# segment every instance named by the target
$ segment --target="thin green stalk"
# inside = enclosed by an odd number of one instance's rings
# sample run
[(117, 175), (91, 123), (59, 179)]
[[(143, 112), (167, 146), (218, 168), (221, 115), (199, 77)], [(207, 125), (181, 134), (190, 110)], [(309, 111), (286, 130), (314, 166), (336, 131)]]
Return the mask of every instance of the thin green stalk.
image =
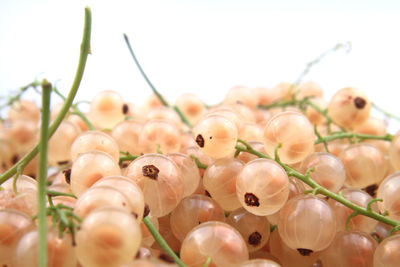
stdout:
[(17, 94), (8, 98), (8, 99), (5, 104), (0, 105), (0, 110), (3, 109), (3, 108), (11, 105), (16, 101), (20, 100), (21, 96), (30, 88), (32, 87), (35, 88), (38, 86), (40, 86), (42, 84), (38, 81), (36, 80), (20, 88)]
[[(49, 129), (49, 138), (53, 135), (69, 110), (71, 106), (80, 84), (84, 71), (88, 55), (90, 52), (91, 21), (91, 11), (89, 7), (85, 7), (85, 22), (82, 42), (81, 44), (79, 61), (77, 69), (73, 83), (69, 93), (65, 102), (59, 113), (56, 118), (51, 125)], [(20, 160), (12, 167), (0, 176), (0, 184), (4, 183), (7, 180), (11, 177), (17, 172), (17, 168), (23, 169), (37, 154), (39, 150), (39, 145), (36, 145), (33, 149)]]
[(331, 53), (335, 52), (343, 48), (347, 49), (348, 51), (351, 47), (351, 43), (349, 42), (345, 42), (347, 43), (339, 43), (337, 44), (333, 47), (319, 55), (318, 57), (308, 63), (303, 71), (298, 77), (294, 83), (294, 85), (293, 87), (297, 86), (302, 80), (310, 71), (313, 66), (317, 64), (324, 58)]
[[(307, 173), (304, 175), (295, 170), (289, 166), (281, 162), (278, 157), (275, 161), (281, 166), (282, 166), (288, 175), (299, 179), (311, 187), (315, 193), (321, 194), (333, 199), (338, 202), (351, 209), (358, 214), (360, 214), (374, 219), (390, 225), (394, 227), (400, 227), (400, 222), (397, 221), (384, 216), (369, 209), (361, 207), (344, 198), (342, 195), (334, 193), (316, 183), (315, 181), (310, 178), (309, 173)], [(240, 139), (237, 141), (245, 146), (236, 145), (236, 149), (241, 151), (250, 153), (255, 155), (261, 158), (265, 158), (269, 159), (274, 160), (274, 159), (262, 153), (255, 150), (246, 142)]]
[(209, 168), (208, 167), (208, 165), (206, 164), (201, 163), (200, 161), (195, 155), (191, 154), (190, 156), (195, 162), (198, 168), (205, 169)]
[[(146, 81), (147, 83), (150, 87), (153, 92), (161, 102), (163, 105), (168, 107), (170, 106), (166, 100), (164, 98), (158, 91), (151, 82), (145, 73), (140, 64), (133, 50), (128, 37), (124, 32), (123, 36), (130, 53), (135, 63), (143, 77)], [(193, 126), (183, 113), (177, 106), (173, 106), (173, 108), (177, 113), (180, 117), (183, 123), (184, 122), (189, 128), (193, 128)]]
[(96, 130), (96, 128), (94, 126), (82, 112), (74, 105), (72, 107), (74, 111), (70, 114), (73, 114), (79, 116), (88, 127), (91, 130)]
[(156, 241), (165, 252), (171, 256), (178, 265), (182, 267), (187, 267), (168, 245), (167, 243), (160, 234), (152, 223), (149, 217), (147, 215), (143, 220), (144, 223), (150, 232), (153, 236)]
[(50, 104), (51, 84), (44, 80), (42, 84), (42, 110), (41, 121), (40, 140), (39, 147), (40, 155), (39, 153), (38, 180), (38, 232), (39, 236), (38, 253), (38, 263), (40, 267), (47, 267), (47, 224), (46, 217), (47, 213), (46, 206), (46, 195), (47, 164), (48, 132), (48, 128), (50, 116)]
[(365, 140), (369, 139), (369, 140), (373, 139), (374, 140), (382, 140), (391, 142), (393, 139), (393, 135), (389, 134), (388, 134), (381, 136), (365, 134), (356, 133), (344, 132), (337, 132), (339, 133), (334, 133), (331, 135), (326, 136), (322, 137), (318, 137), (318, 139), (313, 143), (315, 144), (324, 143), (335, 140), (340, 139), (345, 139), (347, 138), (353, 140), (355, 139), (359, 141), (359, 142)]
[(385, 115), (387, 117), (395, 119), (395, 120), (400, 121), (400, 117), (391, 113), (388, 112), (383, 109), (375, 104), (376, 103), (372, 103), (372, 107), (374, 108)]
[(50, 190), (45, 191), (47, 192), (47, 195), (52, 197), (57, 196), (64, 196), (71, 197), (77, 199), (77, 197), (73, 194), (61, 192), (54, 191)]
[(212, 260), (211, 256), (208, 256), (206, 261), (202, 267), (208, 267)]
[(150, 87), (153, 92), (158, 98), (164, 106), (169, 106), (168, 102), (167, 102), (154, 86), (149, 79), (142, 68), (136, 56), (135, 55), (130, 43), (128, 36), (124, 33), (123, 36), (131, 55), (135, 62), (135, 63), (143, 77), (146, 81), (147, 83)]
[[(83, 112), (82, 113), (78, 107), (78, 105), (79, 103), (83, 103), (83, 101), (80, 101), (80, 102), (71, 105), (71, 107), (73, 110), (72, 114), (79, 116), (84, 122), (88, 127), (91, 130), (96, 130), (92, 123), (90, 122)], [(66, 97), (55, 87), (53, 87), (53, 91), (61, 98), (62, 98), (64, 102), (66, 99)]]
[(124, 156), (123, 156), (119, 158), (119, 163), (122, 163), (124, 161), (131, 161), (137, 159), (139, 156), (129, 154)]
[(182, 122), (186, 124), (189, 128), (193, 128), (193, 125), (191, 123), (186, 117), (183, 113), (179, 108), (180, 107), (174, 106), (173, 107), (173, 108), (179, 116), (181, 118)]

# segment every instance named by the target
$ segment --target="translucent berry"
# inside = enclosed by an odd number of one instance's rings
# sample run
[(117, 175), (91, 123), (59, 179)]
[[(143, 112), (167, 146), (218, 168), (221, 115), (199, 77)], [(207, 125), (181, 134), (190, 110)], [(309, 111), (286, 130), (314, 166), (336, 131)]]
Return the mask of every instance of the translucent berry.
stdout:
[(227, 223), (234, 227), (235, 229), (239, 231), (246, 243), (248, 248), (249, 252), (255, 251), (263, 247), (268, 241), (270, 233), (270, 224), (265, 216), (256, 216), (242, 208), (231, 212), (227, 219)]
[(146, 154), (134, 160), (127, 168), (125, 175), (139, 185), (143, 192), (145, 200), (154, 216), (159, 217), (163, 216), (171, 212), (178, 204), (182, 198), (184, 187), (184, 183), (179, 168), (171, 159), (164, 155), (158, 154)]
[(221, 158), (228, 157), (234, 154), (236, 144), (238, 136), (238, 132), (236, 127), (231, 121), (224, 117), (219, 115), (209, 115), (201, 120), (195, 127), (193, 130), (194, 136), (197, 144), (204, 153), (209, 156), (216, 159)]
[(278, 224), (278, 228), (280, 236), (287, 246), (293, 249), (297, 249), (301, 255), (308, 255), (316, 251), (320, 251), (328, 247), (335, 237), (336, 231), (336, 223), (335, 214), (327, 202), (313, 195), (298, 195), (287, 202), (285, 206), (281, 209)]
[(338, 232), (334, 240), (331, 244), (326, 250), (321, 253), (321, 257), (322, 263), (324, 267), (335, 267), (339, 266), (344, 267), (351, 267), (355, 266), (366, 267), (372, 266), (374, 253), (377, 245), (377, 242), (368, 234), (364, 232), (354, 231), (342, 231)]
[(389, 211), (389, 217), (395, 220), (400, 220), (400, 172), (395, 172), (383, 180), (383, 181), (379, 186), (377, 194), (377, 197), (383, 200), (382, 202), (378, 203), (381, 212)]
[(260, 216), (264, 216), (272, 214), (276, 212), (284, 205), (288, 198), (289, 190), (289, 179), (284, 169), (279, 164), (272, 160), (260, 158), (249, 162), (243, 167), (236, 180), (236, 190), (237, 196), (240, 202), (245, 209), (254, 214)]
[(227, 159), (221, 159), (214, 162), (213, 164), (209, 165), (204, 174), (203, 180), (203, 184), (205, 189), (208, 193), (223, 209), (228, 211), (232, 211), (241, 207), (239, 200), (236, 193), (236, 181), (237, 177), (242, 169), (244, 165), (240, 160), (233, 158)]
[(124, 120), (125, 116), (123, 106), (124, 108), (124, 101), (122, 97), (115, 91), (108, 90), (100, 92), (93, 98), (90, 104), (90, 108), (89, 115), (90, 120), (99, 130), (106, 128), (112, 129), (116, 124)]
[(328, 114), (332, 119), (336, 123), (341, 126), (347, 128), (353, 128), (360, 124), (364, 123), (368, 118), (370, 114), (371, 103), (366, 96), (362, 91), (353, 87), (347, 87), (338, 91), (332, 98), (329, 104), (328, 109)]
[(183, 199), (176, 208), (172, 211), (170, 219), (171, 230), (177, 238), (178, 240), (183, 241), (187, 234), (196, 226), (202, 223), (209, 221), (225, 221), (224, 211), (222, 209), (215, 201), (210, 198), (206, 196), (200, 195), (192, 195)]
[(315, 137), (313, 126), (305, 116), (299, 113), (290, 111), (286, 111), (277, 114), (269, 120), (264, 129), (264, 147), (269, 156), (274, 156), (274, 151), (280, 143), (282, 147), (278, 150), (278, 154), (283, 162), (289, 164), (300, 162), (313, 152)]
[(77, 246), (74, 248), (79, 261), (84, 267), (119, 267), (121, 264), (126, 263), (133, 259), (139, 248), (141, 241), (141, 233), (139, 225), (136, 219), (131, 215), (123, 210), (113, 207), (109, 207), (96, 210), (87, 216), (82, 223), (79, 231), (77, 232), (76, 239)]
[(95, 150), (96, 151), (102, 151), (107, 153), (113, 158), (115, 162), (119, 162), (119, 148), (117, 142), (110, 136), (102, 132), (98, 131), (86, 131), (78, 136), (73, 143), (71, 149), (71, 161), (75, 161), (79, 154), (86, 152)]
[(116, 175), (120, 175), (121, 171), (118, 164), (113, 160), (109, 154), (99, 151), (91, 151), (80, 154), (78, 157), (73, 163), (71, 169), (70, 180), (72, 192), (77, 196), (80, 196), (83, 192), (89, 188), (96, 182), (100, 179), (107, 176)]
[(247, 260), (249, 256), (246, 244), (238, 231), (226, 223), (218, 222), (208, 222), (199, 225), (192, 230), (186, 237), (183, 242), (180, 254), (182, 261), (189, 266), (203, 266), (209, 256), (211, 258), (211, 263), (217, 266), (233, 266), (241, 263)]

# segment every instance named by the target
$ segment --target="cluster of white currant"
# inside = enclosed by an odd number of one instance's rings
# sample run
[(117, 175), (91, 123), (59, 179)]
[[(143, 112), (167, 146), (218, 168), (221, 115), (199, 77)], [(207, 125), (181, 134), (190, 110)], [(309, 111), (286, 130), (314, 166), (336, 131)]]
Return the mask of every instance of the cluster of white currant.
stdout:
[[(191, 266), (282, 266), (286, 267), (333, 266), (397, 266), (400, 261), (400, 237), (395, 231), (387, 238), (393, 226), (362, 215), (330, 198), (294, 177), (292, 170), (304, 175), (329, 191), (375, 214), (382, 214), (393, 222), (400, 221), (400, 171), (400, 138), (386, 134), (385, 122), (370, 116), (371, 103), (360, 90), (350, 87), (339, 90), (329, 102), (324, 102), (321, 87), (308, 81), (297, 86), (282, 83), (272, 89), (239, 87), (230, 89), (221, 105), (208, 108), (196, 95), (184, 94), (174, 103), (193, 127), (184, 124), (174, 109), (164, 105), (154, 94), (140, 108), (126, 102), (116, 91), (103, 91), (93, 98), (85, 118), (89, 125), (77, 115), (71, 114), (64, 120), (49, 141), (48, 164), (54, 172), (48, 177), (49, 209), (56, 212), (58, 220), (49, 211), (47, 244), (48, 266), (118, 267), (141, 266), (171, 266), (175, 264)], [(37, 161), (35, 158), (13, 178), (0, 185), (0, 266), (37, 266), (38, 231), (32, 216), (36, 215), (37, 181)], [(0, 124), (0, 174), (15, 164), (38, 140), (39, 108), (29, 100), (18, 100), (9, 107), (6, 120)], [(161, 249), (166, 247), (156, 241), (144, 222), (150, 220), (172, 250), (179, 253), (181, 261), (177, 262)], [(51, 112), (52, 119), (59, 113), (60, 105), (54, 105)], [(248, 146), (264, 157), (248, 151)]]

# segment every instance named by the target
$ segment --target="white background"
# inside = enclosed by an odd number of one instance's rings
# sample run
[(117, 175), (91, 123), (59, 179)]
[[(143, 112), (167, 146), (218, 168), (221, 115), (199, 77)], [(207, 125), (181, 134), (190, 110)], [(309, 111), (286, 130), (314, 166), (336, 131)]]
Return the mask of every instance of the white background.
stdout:
[[(139, 105), (150, 92), (129, 54), (122, 36), (124, 32), (129, 36), (139, 61), (154, 85), (172, 102), (180, 94), (187, 92), (195, 93), (210, 105), (222, 100), (226, 91), (236, 85), (259, 86), (271, 87), (282, 81), (293, 82), (303, 70), (307, 63), (340, 42), (350, 41), (353, 49), (349, 54), (342, 50), (328, 56), (318, 65), (313, 68), (305, 80), (312, 80), (320, 84), (326, 92), (327, 100), (337, 90), (346, 86), (355, 86), (365, 91), (372, 101), (392, 112), (400, 115), (399, 103), (400, 87), (400, 1), (370, 0), (342, 1), (305, 0), (301, 1), (211, 0), (186, 1), (172, 0), (112, 1), (0, 0), (0, 95), (6, 95), (37, 77), (54, 81), (59, 80), (58, 87), (66, 94), (72, 82), (77, 64), (83, 27), (84, 5), (90, 5), (93, 15), (92, 42), (92, 54), (89, 58), (78, 99), (91, 100), (96, 92), (107, 89), (117, 90), (129, 101)], [(39, 98), (33, 91), (27, 97)]]

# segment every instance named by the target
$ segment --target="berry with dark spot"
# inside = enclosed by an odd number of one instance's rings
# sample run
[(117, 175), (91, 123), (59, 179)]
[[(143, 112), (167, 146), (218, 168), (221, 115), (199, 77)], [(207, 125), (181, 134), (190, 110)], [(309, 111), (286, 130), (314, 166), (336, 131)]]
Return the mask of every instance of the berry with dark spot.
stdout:
[(299, 248), (297, 249), (299, 253), (303, 256), (310, 256), (313, 251), (309, 249)]
[(246, 193), (244, 196), (244, 200), (247, 206), (254, 206), (258, 207), (260, 205), (259, 202), (259, 198), (252, 193)]
[(63, 170), (64, 178), (65, 176), (65, 180), (69, 185), (70, 183), (71, 169), (67, 169)]
[(368, 186), (365, 188), (364, 189), (370, 196), (375, 197), (376, 193), (376, 192), (378, 188), (377, 184), (373, 184), (369, 186)]
[(158, 258), (161, 260), (162, 260), (168, 263), (173, 263), (175, 262), (173, 258), (169, 255), (164, 253), (161, 253)]
[(199, 147), (203, 148), (204, 146), (204, 137), (203, 139), (202, 135), (199, 134), (199, 136), (198, 134), (195, 140), (196, 142), (199, 146)]
[(156, 166), (152, 165), (146, 165), (142, 167), (142, 172), (144, 176), (154, 180), (157, 180), (158, 176), (159, 170)]
[(147, 204), (145, 204), (143, 217), (145, 217), (149, 215), (150, 211), (149, 205)]
[(252, 233), (248, 238), (248, 242), (250, 245), (257, 246), (259, 244), (260, 244), (262, 237), (260, 233), (256, 231)]
[(366, 100), (360, 97), (356, 97), (354, 100), (354, 104), (357, 109), (363, 109), (365, 106), (367, 102), (366, 101)]
[(129, 106), (127, 104), (123, 104), (122, 110), (123, 114), (127, 114), (129, 110)]

